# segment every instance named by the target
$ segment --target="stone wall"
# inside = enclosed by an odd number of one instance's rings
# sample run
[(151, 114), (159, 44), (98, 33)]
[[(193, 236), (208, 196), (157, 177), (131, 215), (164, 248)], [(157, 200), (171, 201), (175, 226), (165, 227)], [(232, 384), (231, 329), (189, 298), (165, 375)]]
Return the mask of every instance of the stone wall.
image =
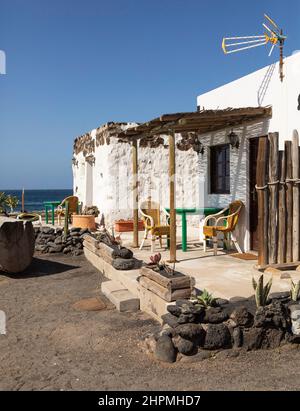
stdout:
[(63, 229), (57, 228), (57, 229), (46, 226), (44, 227), (35, 227), (35, 235), (36, 239), (35, 244), (35, 250), (44, 253), (59, 253), (70, 254), (76, 256), (83, 254), (83, 246), (84, 234), (88, 233), (88, 229), (71, 228), (65, 236)]
[(213, 300), (210, 306), (201, 305), (198, 300), (177, 300), (175, 305), (167, 306), (169, 313), (162, 316), (164, 324), (161, 330), (157, 334), (147, 336), (145, 340), (148, 351), (155, 355), (157, 359), (165, 362), (188, 361), (190, 357), (195, 355), (201, 359), (209, 358), (217, 354), (221, 350), (225, 350), (227, 357), (237, 357), (241, 351), (276, 348), (288, 343), (295, 344), (300, 344), (299, 317), (299, 304), (290, 299), (289, 292), (270, 294), (268, 305), (257, 307), (255, 301), (254, 296), (247, 299), (235, 297), (229, 301), (221, 299)]

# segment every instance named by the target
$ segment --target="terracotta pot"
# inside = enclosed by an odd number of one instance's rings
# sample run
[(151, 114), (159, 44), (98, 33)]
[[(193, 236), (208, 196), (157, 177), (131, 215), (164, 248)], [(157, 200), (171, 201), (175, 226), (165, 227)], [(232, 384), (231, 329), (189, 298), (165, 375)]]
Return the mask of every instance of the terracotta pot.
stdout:
[(89, 215), (81, 215), (73, 214), (72, 217), (72, 226), (74, 227), (78, 227), (84, 229), (86, 228), (92, 231), (96, 230), (95, 216)]
[[(117, 220), (119, 221), (115, 221), (115, 231), (118, 232), (129, 232), (133, 231), (133, 220)], [(143, 221), (139, 221), (138, 224), (138, 229), (139, 231), (143, 231), (144, 230), (144, 226)]]

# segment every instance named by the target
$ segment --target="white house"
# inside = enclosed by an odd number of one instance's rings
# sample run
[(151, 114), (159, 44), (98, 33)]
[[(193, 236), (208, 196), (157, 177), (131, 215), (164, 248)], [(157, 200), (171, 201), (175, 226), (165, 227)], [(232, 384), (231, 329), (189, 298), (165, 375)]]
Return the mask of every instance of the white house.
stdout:
[[(258, 137), (265, 135), (269, 132), (279, 132), (281, 149), (285, 140), (291, 138), (294, 129), (300, 129), (300, 53), (285, 59), (284, 67), (285, 77), (282, 83), (279, 78), (278, 64), (271, 65), (216, 89), (198, 96), (197, 101), (198, 110), (272, 106), (272, 117), (236, 124), (231, 127), (197, 135), (203, 147), (203, 152), (197, 152), (187, 142), (189, 137), (185, 134), (176, 134), (177, 149), (176, 154), (176, 207), (214, 207), (221, 208), (226, 206), (235, 199), (243, 200), (246, 208), (239, 225), (238, 240), (245, 251), (256, 248), (256, 236), (257, 216), (255, 190), (255, 163)], [(107, 224), (112, 224), (115, 219), (132, 217), (132, 179), (130, 137), (120, 140), (119, 136), (121, 132), (136, 125), (131, 123), (108, 123), (76, 139), (74, 143), (73, 162), (74, 192), (85, 205), (97, 205), (103, 214)], [(168, 179), (168, 143), (167, 136), (159, 136), (153, 141), (139, 140), (139, 199), (151, 196), (165, 206), (169, 204)], [(189, 216), (189, 231), (195, 235), (199, 232), (199, 215)], [(229, 135), (232, 131), (238, 138), (238, 143), (233, 146), (229, 145)]]

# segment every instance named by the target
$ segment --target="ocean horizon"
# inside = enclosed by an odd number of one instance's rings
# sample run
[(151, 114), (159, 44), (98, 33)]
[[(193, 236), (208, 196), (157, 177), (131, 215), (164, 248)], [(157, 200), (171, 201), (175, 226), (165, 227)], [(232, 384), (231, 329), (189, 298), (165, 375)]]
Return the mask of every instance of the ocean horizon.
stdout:
[[(35, 211), (39, 211), (44, 210), (44, 202), (49, 201), (61, 201), (65, 198), (73, 194), (73, 189), (33, 189), (29, 190), (24, 189), (24, 195), (25, 211), (30, 212)], [(4, 192), (5, 194), (15, 196), (18, 198), (19, 202), (18, 206), (16, 207), (14, 211), (21, 212), (22, 193), (22, 189), (0, 189), (0, 192)]]

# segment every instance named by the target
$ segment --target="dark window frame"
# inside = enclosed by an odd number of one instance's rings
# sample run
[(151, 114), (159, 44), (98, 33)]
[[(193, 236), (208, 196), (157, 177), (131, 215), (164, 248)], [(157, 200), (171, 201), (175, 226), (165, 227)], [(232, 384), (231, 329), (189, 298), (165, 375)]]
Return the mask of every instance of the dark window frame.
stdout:
[[(230, 144), (219, 144), (221, 145), (211, 146), (210, 149), (210, 194), (230, 194)], [(221, 173), (219, 172), (221, 168)]]

